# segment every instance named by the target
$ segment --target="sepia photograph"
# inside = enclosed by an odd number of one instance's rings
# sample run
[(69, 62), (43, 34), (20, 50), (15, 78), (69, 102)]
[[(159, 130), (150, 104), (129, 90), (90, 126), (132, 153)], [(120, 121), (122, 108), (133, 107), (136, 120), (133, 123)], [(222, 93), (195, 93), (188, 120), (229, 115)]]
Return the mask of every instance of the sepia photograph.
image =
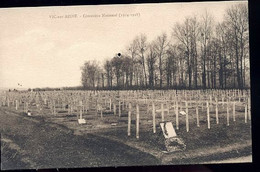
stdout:
[(248, 1), (219, 1), (217, 2), (187, 2), (127, 4), (29, 7), (0, 8), (0, 121), (1, 143), (1, 170), (30, 169), (108, 167), (175, 165), (202, 164), (252, 163), (251, 94)]

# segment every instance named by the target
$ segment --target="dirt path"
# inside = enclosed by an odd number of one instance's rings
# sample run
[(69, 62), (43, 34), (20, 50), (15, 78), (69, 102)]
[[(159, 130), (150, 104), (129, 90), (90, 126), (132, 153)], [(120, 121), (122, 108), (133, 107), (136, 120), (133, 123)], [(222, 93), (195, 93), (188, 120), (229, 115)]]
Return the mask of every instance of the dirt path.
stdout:
[(155, 165), (161, 163), (155, 157), (120, 143), (107, 139), (89, 134), (84, 136), (74, 135), (72, 131), (64, 127), (55, 124), (47, 123), (38, 119), (32, 119), (29, 117), (16, 114), (0, 109), (0, 130), (2, 135), (1, 140), (2, 147), (1, 150), (2, 151), (1, 156), (2, 160), (1, 167), (3, 169), (14, 169), (37, 168), (61, 168), (84, 167), (108, 166), (143, 165)]

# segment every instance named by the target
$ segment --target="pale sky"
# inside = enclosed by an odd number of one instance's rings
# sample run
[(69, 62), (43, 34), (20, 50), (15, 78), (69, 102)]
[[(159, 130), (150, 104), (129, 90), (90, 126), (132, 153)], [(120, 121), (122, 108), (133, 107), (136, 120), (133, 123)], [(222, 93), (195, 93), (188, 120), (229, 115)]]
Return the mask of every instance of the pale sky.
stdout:
[[(224, 13), (225, 9), (238, 2), (229, 2), (189, 3), (156, 4), (120, 5), (54, 7), (19, 8), (0, 9), (0, 87), (17, 87), (19, 82), (25, 88), (76, 86), (80, 85), (81, 75), (80, 66), (82, 66), (86, 60), (97, 60), (102, 64), (103, 60), (111, 58), (118, 52), (123, 52), (127, 46), (135, 37), (141, 33), (146, 33), (149, 42), (165, 31), (170, 36), (172, 28), (176, 22), (183, 22), (185, 17), (196, 15), (199, 17), (204, 14), (206, 10), (213, 15), (216, 22), (221, 21)], [(67, 14), (77, 14), (78, 18), (61, 18), (51, 19), (49, 15), (63, 16)], [(141, 15), (138, 17), (118, 17), (119, 14), (137, 14)], [(102, 14), (117, 14), (117, 17), (102, 17)], [(83, 18), (83, 14), (88, 15), (101, 15), (101, 17), (91, 17)]]

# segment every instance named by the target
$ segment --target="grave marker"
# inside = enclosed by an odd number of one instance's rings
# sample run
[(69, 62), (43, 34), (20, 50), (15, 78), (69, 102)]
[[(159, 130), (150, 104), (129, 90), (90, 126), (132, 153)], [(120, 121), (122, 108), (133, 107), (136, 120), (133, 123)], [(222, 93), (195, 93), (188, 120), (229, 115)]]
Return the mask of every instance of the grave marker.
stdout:
[(188, 110), (188, 106), (187, 101), (185, 101), (186, 111), (186, 131), (189, 132), (189, 123)]
[(245, 104), (245, 123), (247, 123), (247, 104)]
[(18, 100), (15, 100), (16, 111), (17, 109), (18, 111), (18, 105), (19, 107)]
[(175, 109), (176, 113), (175, 111), (176, 117), (176, 128), (178, 131), (179, 127), (179, 123), (178, 114), (179, 116), (178, 107), (178, 101), (176, 101), (176, 108)]
[(164, 109), (164, 103), (161, 103), (161, 109), (155, 111), (157, 112), (161, 112), (161, 121), (164, 122), (164, 113), (165, 111), (169, 112), (169, 109)]
[(227, 102), (227, 126), (229, 126), (229, 107)]
[(235, 112), (235, 102), (233, 102), (233, 121), (236, 121)]
[(116, 115), (116, 104), (113, 104), (114, 115)]
[(197, 123), (197, 127), (200, 127), (200, 123), (198, 109), (198, 104), (196, 104), (196, 115)]
[(136, 138), (139, 139), (139, 106), (140, 105), (136, 104)]
[(86, 124), (86, 120), (81, 118), (79, 120), (78, 118), (78, 123), (81, 124)]
[(131, 111), (132, 107), (131, 103), (129, 103), (129, 107), (128, 116), (128, 136), (132, 135), (131, 134)]
[(186, 149), (186, 146), (181, 138), (178, 138), (176, 133), (172, 124), (172, 122), (161, 122), (160, 125), (163, 132), (163, 133), (165, 140), (165, 146), (167, 150), (168, 151), (164, 153), (167, 153), (177, 151), (183, 150)]
[(117, 107), (119, 107), (118, 111), (119, 115), (120, 118), (121, 116), (121, 103), (119, 99), (119, 106)]
[(210, 119), (209, 106), (209, 102), (208, 101), (206, 102), (207, 108), (207, 117), (208, 129), (210, 129)]
[(153, 133), (156, 133), (156, 127), (155, 114), (156, 116), (155, 110), (155, 106), (153, 101), (152, 104), (152, 109), (153, 123)]
[(216, 98), (216, 123), (219, 124), (218, 110), (218, 100)]
[(160, 125), (163, 132), (164, 137), (167, 139), (167, 138), (176, 137), (177, 135), (175, 131), (171, 122), (161, 122)]

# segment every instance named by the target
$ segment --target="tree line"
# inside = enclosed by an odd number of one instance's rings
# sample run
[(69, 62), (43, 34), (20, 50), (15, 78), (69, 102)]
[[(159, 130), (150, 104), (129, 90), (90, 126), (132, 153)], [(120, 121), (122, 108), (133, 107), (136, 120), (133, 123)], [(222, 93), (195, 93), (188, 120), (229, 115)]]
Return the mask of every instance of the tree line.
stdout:
[(115, 54), (115, 56), (107, 60), (101, 65), (94, 61), (86, 61), (81, 68), (82, 74), (81, 81), (84, 89), (123, 89), (146, 88), (154, 89), (173, 88), (203, 89), (210, 88), (219, 88), (223, 89), (230, 88), (241, 88), (250, 87), (249, 47), (248, 11), (247, 4), (240, 4), (229, 7), (223, 16), (223, 21), (216, 23), (213, 16), (205, 10), (205, 14), (199, 17), (195, 16), (187, 16), (183, 22), (174, 24), (170, 35), (163, 33), (148, 43), (146, 34), (141, 34), (135, 37), (126, 48), (125, 52)]

